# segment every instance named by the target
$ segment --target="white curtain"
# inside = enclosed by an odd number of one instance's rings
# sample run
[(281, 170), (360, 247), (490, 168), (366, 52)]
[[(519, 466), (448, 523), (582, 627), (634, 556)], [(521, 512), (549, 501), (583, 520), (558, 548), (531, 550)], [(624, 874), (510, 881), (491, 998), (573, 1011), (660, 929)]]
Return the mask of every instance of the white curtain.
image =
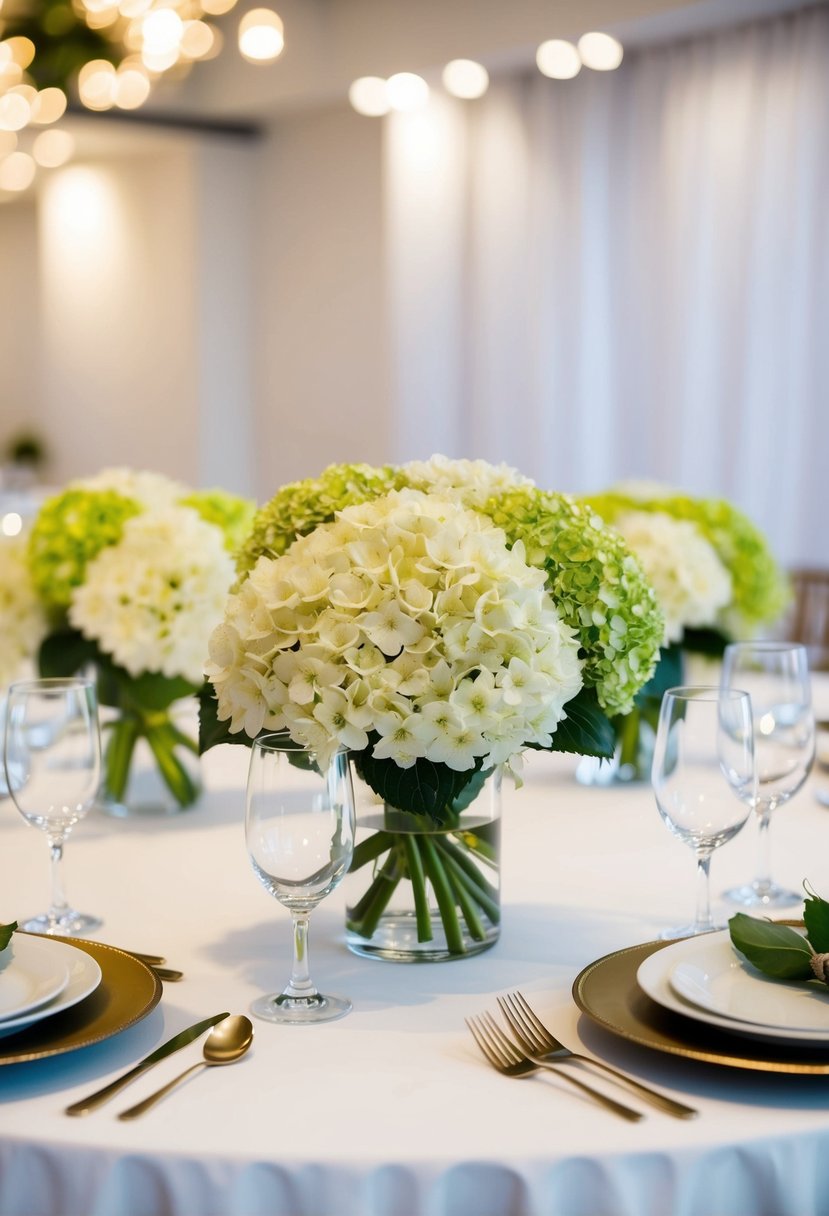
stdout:
[(424, 456), (435, 450), (513, 463), (545, 486), (579, 493), (632, 477), (659, 480), (697, 494), (726, 495), (766, 531), (781, 561), (829, 564), (829, 8), (822, 6), (682, 43), (630, 51), (616, 73), (582, 72), (574, 81), (552, 82), (536, 73), (496, 83), (479, 103), (456, 103), (436, 96), (425, 113), (395, 116), (387, 125), (387, 229), (395, 358), (398, 457)]

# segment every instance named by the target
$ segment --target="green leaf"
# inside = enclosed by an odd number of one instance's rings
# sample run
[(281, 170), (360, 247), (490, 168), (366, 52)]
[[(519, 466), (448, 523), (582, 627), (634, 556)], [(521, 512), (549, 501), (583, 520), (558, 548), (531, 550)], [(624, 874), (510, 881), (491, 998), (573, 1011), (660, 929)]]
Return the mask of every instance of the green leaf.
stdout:
[(804, 907), (804, 920), (809, 942), (817, 953), (829, 953), (829, 903), (818, 896), (806, 886), (807, 894)]
[(84, 637), (78, 630), (64, 629), (49, 634), (42, 642), (38, 654), (38, 667), (41, 678), (62, 678), (74, 676), (85, 664), (96, 662), (99, 656), (99, 652), (96, 643)]
[(806, 939), (793, 928), (781, 924), (755, 918), (738, 912), (728, 922), (732, 944), (741, 953), (759, 970), (765, 974), (778, 979), (813, 979), (811, 964), (812, 951)]
[(198, 686), (180, 677), (168, 677), (156, 672), (147, 672), (135, 677), (112, 664), (113, 670), (117, 675), (123, 699), (122, 703), (125, 708), (133, 707), (142, 711), (161, 711), (166, 709), (176, 701), (192, 696), (198, 691)]
[(375, 759), (371, 754), (373, 739), (368, 748), (352, 757), (358, 774), (385, 803), (399, 810), (418, 815), (427, 815), (437, 824), (442, 824), (452, 817), (457, 801), (461, 800), (468, 786), (476, 780), (482, 764), (478, 761), (473, 769), (457, 772), (440, 762), (435, 762), (419, 757), (411, 768), (401, 769), (389, 758)]
[(595, 688), (582, 688), (575, 698), (566, 703), (566, 718), (559, 723), (553, 736), (552, 750), (556, 751), (611, 759), (615, 751), (616, 737), (612, 723), (599, 706)]
[(17, 928), (17, 922), (15, 921), (8, 924), (0, 924), (0, 950), (5, 949), (11, 939), (13, 933)]
[(726, 644), (730, 639), (717, 630), (704, 628), (685, 628), (683, 635), (683, 648), (690, 651), (717, 658), (722, 657)]

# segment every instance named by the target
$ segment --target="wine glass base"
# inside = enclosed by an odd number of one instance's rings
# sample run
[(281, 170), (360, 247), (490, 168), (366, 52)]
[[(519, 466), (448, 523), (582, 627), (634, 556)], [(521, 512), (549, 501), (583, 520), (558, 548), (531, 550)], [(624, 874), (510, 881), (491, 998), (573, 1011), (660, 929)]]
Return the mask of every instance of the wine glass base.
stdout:
[(724, 923), (718, 922), (713, 923), (713, 924), (701, 927), (691, 924), (676, 927), (664, 930), (657, 935), (659, 940), (670, 940), (686, 938), (703, 935), (708, 933), (720, 931), (727, 927)]
[(49, 935), (72, 936), (82, 936), (94, 931), (102, 926), (103, 921), (99, 918), (70, 909), (57, 919), (46, 914), (30, 918), (20, 924), (20, 928), (29, 932)]
[(781, 887), (774, 883), (765, 884), (751, 883), (740, 887), (727, 890), (723, 894), (723, 898), (729, 902), (742, 907), (760, 910), (771, 908), (778, 908), (789, 907), (802, 903), (803, 895), (791, 890)]
[(336, 1020), (348, 1014), (352, 1008), (351, 1000), (341, 997), (319, 994), (309, 998), (298, 998), (287, 996), (283, 993), (259, 998), (251, 1004), (250, 1010), (255, 1017), (274, 1023), (285, 1024), (314, 1024)]

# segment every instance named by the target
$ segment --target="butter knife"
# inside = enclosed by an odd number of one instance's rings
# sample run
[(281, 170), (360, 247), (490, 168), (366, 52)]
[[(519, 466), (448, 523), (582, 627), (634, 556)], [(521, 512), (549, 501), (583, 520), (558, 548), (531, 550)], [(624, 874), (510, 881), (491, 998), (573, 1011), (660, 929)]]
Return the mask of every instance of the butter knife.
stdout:
[(123, 1088), (158, 1062), (182, 1048), (197, 1038), (205, 1031), (230, 1015), (226, 1012), (221, 1012), (203, 1020), (184, 1030), (160, 1046), (137, 1065), (117, 1079), (88, 1097), (67, 1107), (65, 1113), (71, 1116), (80, 1116), (89, 1113), (118, 1093)]

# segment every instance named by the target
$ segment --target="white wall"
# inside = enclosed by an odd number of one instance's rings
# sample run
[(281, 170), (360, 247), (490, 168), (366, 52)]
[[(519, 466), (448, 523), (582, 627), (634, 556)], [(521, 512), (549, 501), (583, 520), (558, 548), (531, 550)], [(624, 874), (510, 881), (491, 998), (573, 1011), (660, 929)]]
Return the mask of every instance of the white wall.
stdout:
[(37, 276), (31, 272), (37, 261), (37, 215), (31, 199), (7, 203), (0, 208), (0, 280), (3, 286), (3, 305), (0, 311), (0, 448), (18, 433), (37, 427), (40, 400), (39, 375), (41, 360), (38, 337), (40, 303)]
[(261, 151), (261, 189), (259, 194), (256, 302), (257, 445), (257, 485), (260, 498), (270, 497), (281, 483), (317, 473), (328, 463), (339, 460), (381, 462), (392, 458), (393, 406), (390, 395), (382, 204), (381, 123), (361, 119), (344, 106), (309, 116), (300, 116), (277, 123)]

